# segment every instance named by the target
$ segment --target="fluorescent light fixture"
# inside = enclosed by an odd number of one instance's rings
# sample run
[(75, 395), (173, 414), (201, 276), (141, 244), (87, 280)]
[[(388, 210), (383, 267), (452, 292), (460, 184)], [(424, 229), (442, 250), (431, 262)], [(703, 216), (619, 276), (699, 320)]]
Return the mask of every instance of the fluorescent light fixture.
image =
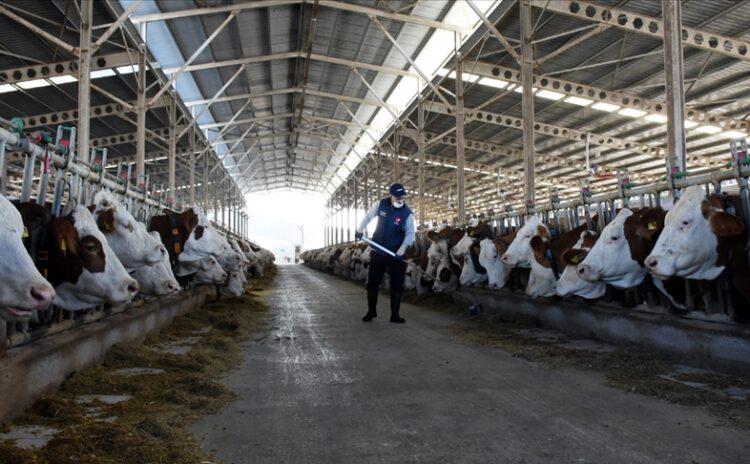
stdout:
[(55, 84), (59, 85), (68, 83), (77, 82), (77, 78), (76, 78), (71, 75), (64, 75), (62, 76), (58, 76), (50, 78), (49, 80)]
[[(523, 89), (522, 85), (518, 85), (514, 90), (514, 92), (521, 93), (523, 93)], [(538, 89), (534, 87), (532, 87), (532, 93), (536, 92)]]
[(494, 87), (492, 88), (502, 89), (508, 86), (509, 82), (503, 80), (492, 78), (485, 77), (481, 79), (480, 84), (485, 86)]
[(127, 65), (125, 66), (117, 67), (116, 69), (118, 73), (123, 74), (128, 74), (133, 73), (138, 71), (138, 65)]
[(733, 139), (743, 138), (748, 137), (746, 133), (734, 130), (730, 130), (722, 132), (721, 136), (726, 138)]
[(115, 74), (114, 70), (112, 69), (99, 69), (101, 70), (97, 70), (90, 72), (90, 78), (92, 79), (96, 79), (98, 78), (114, 76)]
[(612, 104), (601, 102), (599, 102), (591, 106), (591, 108), (607, 112), (613, 112), (621, 108), (620, 106)]
[(697, 132), (708, 134), (715, 134), (722, 131), (721, 127), (710, 125), (702, 125), (698, 127), (694, 130)]
[(0, 85), (0, 93), (5, 93), (12, 92), (17, 90), (16, 88), (9, 84), (4, 84)]
[(625, 108), (619, 111), (618, 110), (618, 114), (629, 117), (636, 118), (640, 117), (648, 113), (645, 111), (629, 108)]
[(21, 88), (24, 89), (30, 89), (42, 87), (51, 85), (44, 79), (34, 79), (36, 80), (32, 80), (18, 83), (17, 85)]
[(695, 122), (694, 121), (686, 120), (684, 123), (685, 130), (686, 129), (690, 129), (699, 125)]
[(579, 106), (587, 106), (592, 103), (593, 103), (593, 100), (575, 96), (570, 96), (564, 100), (564, 102), (572, 104)]
[(560, 93), (543, 89), (536, 93), (538, 97), (551, 100), (558, 101), (565, 97), (565, 94)]
[(665, 123), (666, 122), (668, 118), (666, 116), (658, 114), (650, 114), (644, 117), (644, 119), (651, 122), (661, 123)]

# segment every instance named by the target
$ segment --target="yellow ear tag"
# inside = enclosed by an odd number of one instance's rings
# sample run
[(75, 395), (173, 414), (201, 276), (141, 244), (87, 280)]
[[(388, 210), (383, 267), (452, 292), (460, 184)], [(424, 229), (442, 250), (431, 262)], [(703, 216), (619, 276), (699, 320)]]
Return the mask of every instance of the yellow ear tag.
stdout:
[(650, 222), (649, 222), (647, 226), (649, 231), (656, 230), (657, 228), (657, 223), (654, 221)]
[(26, 226), (25, 225), (22, 234), (22, 238), (28, 238), (29, 236), (28, 230)]
[(60, 248), (63, 255), (64, 256), (66, 256), (67, 250), (67, 242), (64, 240), (62, 240), (60, 244)]
[(173, 228), (171, 232), (173, 233), (171, 234), (175, 236), (179, 235), (179, 229), (177, 228)]
[(572, 264), (579, 264), (580, 260), (580, 256), (578, 255), (576, 255), (572, 257), (570, 261), (571, 261)]
[(179, 243), (175, 243), (174, 246), (174, 251), (177, 255), (178, 254), (181, 252), (181, 248)]

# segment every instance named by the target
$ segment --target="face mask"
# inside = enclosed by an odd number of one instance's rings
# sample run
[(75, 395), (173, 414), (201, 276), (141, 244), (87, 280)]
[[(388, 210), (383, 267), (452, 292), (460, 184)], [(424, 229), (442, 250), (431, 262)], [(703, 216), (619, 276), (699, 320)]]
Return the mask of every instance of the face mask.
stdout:
[(400, 202), (394, 202), (392, 203), (395, 209), (396, 208), (402, 208), (404, 206), (404, 202), (402, 201), (398, 201)]

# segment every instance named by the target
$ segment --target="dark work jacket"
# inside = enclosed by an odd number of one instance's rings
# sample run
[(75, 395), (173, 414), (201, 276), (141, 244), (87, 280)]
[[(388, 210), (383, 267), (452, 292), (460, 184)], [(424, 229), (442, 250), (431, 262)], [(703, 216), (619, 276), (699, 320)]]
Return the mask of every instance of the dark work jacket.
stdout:
[[(373, 235), (373, 241), (383, 246), (389, 250), (395, 253), (404, 241), (406, 233), (406, 220), (413, 213), (406, 204), (401, 208), (394, 208), (389, 198), (385, 198), (380, 201), (378, 212), (378, 220), (376, 229)], [(378, 250), (373, 247), (373, 252)]]

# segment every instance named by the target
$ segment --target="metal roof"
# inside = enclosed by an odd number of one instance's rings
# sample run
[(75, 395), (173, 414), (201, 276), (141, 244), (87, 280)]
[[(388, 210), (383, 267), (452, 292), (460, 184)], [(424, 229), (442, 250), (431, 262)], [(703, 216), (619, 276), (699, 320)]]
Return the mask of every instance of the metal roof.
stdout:
[[(375, 17), (413, 60), (441, 25), (451, 30), (445, 18), (455, 1), (270, 1), (266, 2), (159, 0), (139, 4), (127, 25), (131, 34), (148, 24), (146, 36), (150, 54), (160, 69), (149, 75), (149, 83), (168, 78), (223, 25), (227, 24), (177, 80), (176, 89), (185, 109), (200, 114), (198, 125), (238, 187), (247, 192), (292, 189), (333, 193), (367, 177), (366, 171), (380, 165), (383, 183), (396, 177), (416, 189), (416, 142), (403, 130), (394, 144), (395, 125), (369, 132), (400, 155), (398, 166), (387, 152), (379, 155), (361, 126), (376, 127), (376, 111), (387, 106), (410, 128), (418, 122), (414, 103), (405, 109), (387, 102), (404, 76), (416, 73), (371, 17)], [(636, 182), (651, 182), (664, 175), (665, 125), (657, 120), (664, 107), (664, 62), (661, 37), (574, 15), (575, 6), (585, 9), (589, 2), (561, 1), (533, 1), (534, 55), (540, 62), (535, 71), (535, 87), (565, 95), (556, 100), (537, 94), (535, 106), (538, 195), (546, 198), (548, 186), (560, 187), (563, 197), (577, 195), (578, 179), (591, 177), (598, 189), (613, 185), (612, 173), (627, 168)], [(485, 78), (465, 85), (465, 109), (483, 108), (465, 123), (467, 168), (467, 197), (469, 210), (478, 211), (503, 200), (497, 197), (498, 186), (512, 196), (522, 190), (522, 133), (515, 118), (522, 118), (521, 93), (488, 85), (491, 76), (519, 86), (519, 65), (483, 25), (462, 46), (464, 72)], [(749, 59), (685, 44), (684, 59), (687, 118), (699, 124), (687, 132), (689, 170), (696, 173), (722, 165), (727, 160), (727, 130), (747, 133)], [(426, 148), (430, 157), (425, 192), (435, 199), (429, 209), (436, 215), (450, 198), (455, 172), (455, 118), (429, 88), (421, 90), (428, 103), (425, 128), (429, 138), (450, 131)], [(683, 26), (701, 30), (709, 44), (712, 33), (747, 41), (750, 21), (749, 0), (682, 1)], [(34, 64), (72, 60), (76, 58), (7, 17), (0, 14), (0, 72)], [(31, 116), (76, 109), (76, 83), (0, 93), (0, 112), (5, 116)], [(71, 43), (77, 43), (77, 9), (64, 1), (43, 2), (24, 0), (2, 5)], [(520, 41), (518, 2), (502, 0), (488, 13), (498, 30), (516, 47)], [(130, 103), (135, 99), (135, 73), (115, 74), (91, 81), (111, 95)], [(132, 122), (118, 112), (92, 119), (93, 138), (136, 132)], [(605, 0), (592, 5), (618, 8), (630, 14), (661, 18), (661, 3), (650, 0)], [(131, 4), (131, 0), (95, 2), (95, 25), (100, 31)], [(98, 55), (113, 56), (130, 48), (123, 34), (114, 34)], [(169, 128), (166, 109), (157, 107), (148, 112), (148, 129)], [(136, 145), (125, 143), (110, 146), (113, 159), (132, 160)], [(431, 82), (447, 90), (448, 100), (455, 91), (455, 80), (441, 72)], [(596, 172), (593, 178), (585, 169), (585, 134), (591, 134), (590, 153)], [(164, 143), (151, 136), (146, 151), (155, 155), (165, 152)], [(158, 179), (165, 177), (164, 161), (154, 161), (148, 170)], [(92, 106), (112, 103), (106, 94), (92, 91)], [(569, 95), (594, 100), (585, 107), (568, 102)], [(593, 107), (603, 101), (620, 107), (611, 113)], [(186, 158), (181, 156), (177, 176), (186, 179)], [(191, 149), (184, 137), (179, 142), (179, 154)], [(708, 118), (721, 117), (716, 121), (698, 120), (691, 109)], [(721, 127), (719, 134), (706, 133), (703, 126)], [(382, 191), (371, 182), (371, 196)], [(207, 111), (205, 103), (218, 97)]]

